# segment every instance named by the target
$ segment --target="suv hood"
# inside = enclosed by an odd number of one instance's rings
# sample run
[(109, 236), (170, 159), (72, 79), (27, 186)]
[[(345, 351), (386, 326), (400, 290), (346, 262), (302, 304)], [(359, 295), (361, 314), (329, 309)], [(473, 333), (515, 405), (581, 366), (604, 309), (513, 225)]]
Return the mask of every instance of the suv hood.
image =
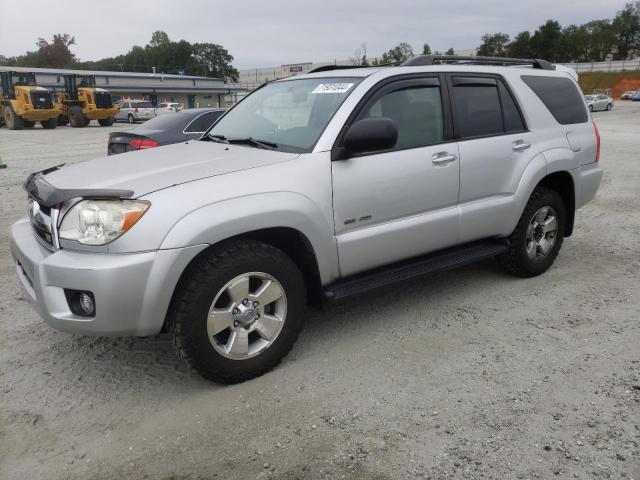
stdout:
[(157, 190), (200, 179), (282, 162), (296, 158), (297, 154), (240, 146), (201, 141), (189, 141), (189, 142), (116, 155), (69, 165), (44, 175), (44, 180), (56, 189), (73, 191), (84, 190), (126, 190), (133, 192), (130, 197), (138, 197)]

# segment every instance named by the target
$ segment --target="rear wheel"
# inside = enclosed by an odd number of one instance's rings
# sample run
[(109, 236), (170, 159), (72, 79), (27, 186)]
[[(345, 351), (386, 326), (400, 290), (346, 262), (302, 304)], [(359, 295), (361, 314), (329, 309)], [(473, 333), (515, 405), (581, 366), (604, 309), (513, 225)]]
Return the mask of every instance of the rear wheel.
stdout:
[(275, 367), (290, 351), (303, 325), (306, 296), (303, 277), (293, 261), (283, 252), (270, 245), (250, 240), (238, 240), (223, 243), (204, 252), (189, 266), (174, 295), (167, 321), (178, 354), (192, 368), (205, 378), (222, 383), (236, 383), (261, 375)]
[(5, 123), (10, 130), (21, 130), (24, 126), (24, 120), (19, 116), (15, 112), (11, 106), (4, 106), (3, 116)]
[(507, 271), (517, 276), (524, 277), (532, 277), (544, 273), (553, 263), (558, 254), (562, 244), (566, 218), (566, 209), (562, 199), (556, 191), (541, 187), (534, 190), (514, 231), (508, 239), (509, 243), (508, 251), (498, 257), (499, 264)]
[(57, 122), (58, 126), (66, 126), (69, 122), (69, 121), (68, 117), (61, 115), (57, 118)]
[(46, 129), (54, 129), (57, 127), (58, 123), (58, 119), (59, 118), (56, 117), (43, 121), (40, 122), (43, 128)]
[(613, 106), (610, 102), (609, 104), (607, 104), (606, 110), (608, 111), (612, 110)]
[(589, 111), (592, 112), (594, 111), (593, 105), (589, 105)]
[(102, 126), (112, 126), (114, 122), (114, 118), (112, 117), (108, 117), (110, 118), (101, 119), (97, 120), (101, 127)]
[(133, 115), (131, 114), (129, 114), (128, 117), (128, 123), (133, 124), (135, 124), (135, 119)]
[(83, 112), (82, 107), (78, 106), (73, 106), (69, 108), (69, 122), (72, 127), (76, 128), (80, 128), (84, 127), (88, 125), (89, 121), (86, 117)]

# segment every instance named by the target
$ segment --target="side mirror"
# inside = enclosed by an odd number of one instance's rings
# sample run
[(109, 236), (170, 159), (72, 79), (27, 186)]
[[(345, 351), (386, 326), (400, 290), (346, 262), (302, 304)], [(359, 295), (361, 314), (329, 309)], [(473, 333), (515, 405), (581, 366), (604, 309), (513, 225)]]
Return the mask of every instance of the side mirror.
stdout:
[(392, 149), (396, 143), (398, 135), (396, 124), (391, 118), (367, 118), (358, 121), (351, 126), (346, 133), (343, 142), (347, 155), (353, 155), (361, 153)]

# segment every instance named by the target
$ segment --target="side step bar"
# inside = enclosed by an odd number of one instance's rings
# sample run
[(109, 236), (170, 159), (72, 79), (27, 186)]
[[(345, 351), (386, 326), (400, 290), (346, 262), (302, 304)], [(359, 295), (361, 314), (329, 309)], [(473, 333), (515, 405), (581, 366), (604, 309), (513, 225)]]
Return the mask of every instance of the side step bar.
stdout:
[(504, 252), (507, 248), (506, 240), (492, 240), (467, 244), (416, 258), (352, 276), (338, 281), (324, 289), (324, 296), (327, 301), (335, 301), (381, 287), (424, 275), (436, 273), (471, 264), (484, 259), (492, 257)]

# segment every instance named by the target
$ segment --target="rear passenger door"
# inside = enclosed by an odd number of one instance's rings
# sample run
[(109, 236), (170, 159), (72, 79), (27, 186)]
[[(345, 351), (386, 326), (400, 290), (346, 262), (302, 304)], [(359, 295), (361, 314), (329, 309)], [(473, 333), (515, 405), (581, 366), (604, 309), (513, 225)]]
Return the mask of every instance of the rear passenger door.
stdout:
[(528, 131), (515, 98), (504, 80), (498, 75), (453, 73), (447, 75), (451, 95), (454, 135), (458, 142), (460, 156), (460, 243), (498, 235), (504, 228), (503, 222), (522, 174), (536, 148), (531, 148), (534, 141), (533, 134)]
[[(398, 129), (398, 139), (393, 149), (365, 154), (332, 162), (334, 217), (341, 273), (347, 275), (453, 245), (457, 242), (459, 217), (457, 208), (459, 179), (458, 149), (455, 142), (450, 142), (450, 113), (443, 100), (441, 78), (435, 76), (396, 79), (374, 88), (371, 93), (354, 111), (345, 128), (363, 118), (382, 117), (393, 119)], [(339, 148), (341, 138), (336, 141)]]

